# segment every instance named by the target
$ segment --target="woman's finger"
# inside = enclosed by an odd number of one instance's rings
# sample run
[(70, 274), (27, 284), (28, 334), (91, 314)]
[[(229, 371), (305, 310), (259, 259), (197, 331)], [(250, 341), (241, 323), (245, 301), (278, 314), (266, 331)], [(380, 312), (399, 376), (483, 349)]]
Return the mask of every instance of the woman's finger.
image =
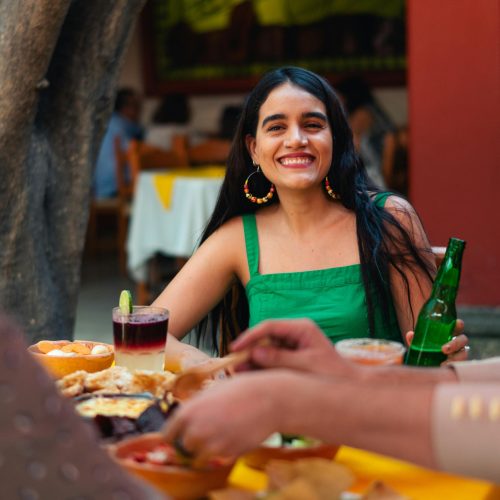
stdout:
[(454, 362), (463, 361), (467, 361), (469, 356), (470, 348), (467, 344), (463, 349), (448, 356), (446, 360), (440, 366), (444, 366)]
[(406, 334), (406, 342), (407, 346), (410, 346), (414, 337), (414, 331), (408, 331)]
[(469, 344), (469, 338), (464, 334), (460, 334), (452, 339), (451, 341), (447, 343), (442, 346), (442, 352), (448, 355), (452, 355), (461, 351)]

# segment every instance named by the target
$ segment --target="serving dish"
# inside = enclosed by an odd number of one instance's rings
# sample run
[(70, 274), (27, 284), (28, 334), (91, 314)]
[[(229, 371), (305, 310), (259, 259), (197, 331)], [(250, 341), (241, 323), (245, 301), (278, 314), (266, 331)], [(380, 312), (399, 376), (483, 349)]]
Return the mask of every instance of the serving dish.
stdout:
[(175, 455), (174, 449), (166, 445), (159, 434), (151, 433), (138, 437), (127, 439), (108, 448), (111, 455), (116, 461), (130, 472), (149, 482), (158, 489), (176, 499), (185, 500), (192, 500), (203, 498), (209, 491), (224, 487), (234, 464), (216, 463), (202, 467), (175, 464), (169, 465), (159, 465), (152, 463), (138, 461), (136, 457), (143, 457), (145, 453), (152, 452), (154, 457), (159, 446), (168, 448)]
[[(35, 359), (44, 366), (53, 377), (60, 378), (79, 370), (83, 370), (87, 372), (97, 372), (108, 368), (113, 364), (114, 358), (114, 349), (112, 345), (101, 342), (87, 341), (80, 340), (73, 342), (65, 340), (58, 341), (43, 341), (28, 347), (28, 351), (32, 354)], [(87, 349), (80, 349), (85, 352), (91, 351), (97, 346), (102, 346), (101, 353), (95, 354), (85, 354), (75, 351), (65, 352), (61, 350), (69, 346), (74, 346), (75, 350), (80, 346), (85, 346)], [(52, 344), (56, 348), (51, 351), (46, 351), (48, 344)], [(56, 354), (49, 354), (53, 352)]]
[(271, 460), (277, 460), (294, 461), (307, 458), (318, 458), (333, 459), (341, 446), (330, 444), (326, 444), (319, 441), (306, 438), (295, 437), (295, 439), (283, 439), (280, 434), (275, 434), (258, 447), (244, 455), (243, 459), (246, 465), (256, 469), (263, 470)]
[(100, 394), (87, 394), (74, 398), (75, 410), (83, 417), (95, 425), (104, 444), (113, 443), (134, 435), (159, 431), (178, 403), (168, 403), (164, 400), (156, 398), (149, 393), (133, 394)]

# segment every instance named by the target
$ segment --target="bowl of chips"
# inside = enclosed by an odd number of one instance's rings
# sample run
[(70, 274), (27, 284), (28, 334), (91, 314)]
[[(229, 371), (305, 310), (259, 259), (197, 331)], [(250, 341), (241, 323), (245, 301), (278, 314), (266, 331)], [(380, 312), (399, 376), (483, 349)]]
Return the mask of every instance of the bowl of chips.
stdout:
[(27, 349), (35, 358), (39, 362), (56, 378), (60, 378), (73, 372), (80, 370), (84, 370), (88, 372), (96, 372), (110, 367), (114, 361), (114, 348), (112, 345), (100, 342), (78, 340), (73, 342), (65, 340), (53, 341), (44, 340), (32, 345)]
[(314, 458), (333, 459), (339, 449), (339, 445), (326, 444), (318, 440), (300, 436), (291, 436), (275, 433), (257, 448), (249, 452), (243, 456), (244, 463), (249, 466), (256, 469), (263, 470), (271, 460), (277, 460), (294, 461), (307, 458)]
[(215, 459), (202, 466), (197, 466), (185, 457), (180, 455), (172, 446), (164, 442), (160, 434), (151, 432), (140, 437), (127, 439), (109, 447), (108, 451), (115, 460), (131, 473), (136, 475), (154, 486), (171, 497), (180, 500), (192, 500), (205, 497), (208, 492), (215, 489), (219, 489), (225, 486), (233, 465), (223, 461)]

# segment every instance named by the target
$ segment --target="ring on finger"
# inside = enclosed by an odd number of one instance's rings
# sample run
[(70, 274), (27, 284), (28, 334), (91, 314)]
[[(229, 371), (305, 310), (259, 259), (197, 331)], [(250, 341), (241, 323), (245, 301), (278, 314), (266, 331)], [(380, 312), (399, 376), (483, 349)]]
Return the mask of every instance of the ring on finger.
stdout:
[(185, 448), (181, 436), (177, 436), (173, 441), (172, 445), (178, 454), (185, 458), (193, 458), (194, 454)]

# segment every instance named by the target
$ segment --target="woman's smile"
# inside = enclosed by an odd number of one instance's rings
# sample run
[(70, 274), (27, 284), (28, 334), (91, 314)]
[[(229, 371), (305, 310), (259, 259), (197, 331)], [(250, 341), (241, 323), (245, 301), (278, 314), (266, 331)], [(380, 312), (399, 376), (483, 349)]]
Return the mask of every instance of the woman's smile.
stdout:
[(314, 156), (306, 153), (291, 153), (278, 158), (278, 162), (284, 167), (289, 168), (307, 168), (314, 162), (315, 158)]

